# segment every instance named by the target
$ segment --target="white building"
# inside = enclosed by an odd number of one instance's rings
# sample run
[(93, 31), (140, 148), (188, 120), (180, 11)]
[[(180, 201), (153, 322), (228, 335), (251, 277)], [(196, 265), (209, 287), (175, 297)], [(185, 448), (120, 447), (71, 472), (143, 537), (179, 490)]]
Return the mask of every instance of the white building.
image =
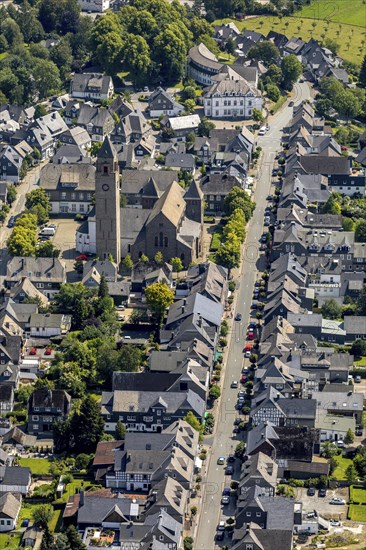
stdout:
[(203, 99), (204, 105), (204, 112), (206, 117), (221, 119), (226, 118), (248, 119), (252, 117), (253, 108), (262, 111), (262, 99), (261, 92), (256, 88), (252, 86), (245, 80), (241, 78), (235, 79), (226, 78), (213, 84), (205, 94)]
[(223, 64), (218, 61), (216, 56), (202, 43), (198, 45), (194, 46), (189, 50), (187, 62), (187, 76), (193, 79), (200, 84), (207, 86), (212, 85), (214, 76), (218, 74), (223, 69)]
[(101, 13), (109, 9), (112, 2), (109, 0), (78, 0), (78, 3), (82, 11), (85, 11), (89, 13), (92, 12), (97, 12)]
[(18, 518), (21, 507), (21, 503), (22, 499), (20, 495), (16, 497), (9, 492), (0, 496), (0, 532), (7, 532), (12, 530), (16, 528)]
[(72, 98), (90, 99), (95, 101), (99, 101), (104, 99), (108, 99), (112, 97), (114, 92), (114, 85), (111, 76), (100, 74), (102, 73), (85, 73), (83, 74), (75, 74), (72, 79), (70, 85), (70, 94)]

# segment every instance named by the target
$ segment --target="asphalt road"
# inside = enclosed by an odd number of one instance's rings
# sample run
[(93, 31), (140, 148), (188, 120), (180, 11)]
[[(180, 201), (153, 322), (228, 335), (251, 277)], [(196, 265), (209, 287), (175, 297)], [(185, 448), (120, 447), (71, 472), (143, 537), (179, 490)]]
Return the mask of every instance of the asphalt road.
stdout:
[[(257, 205), (252, 219), (247, 227), (247, 237), (244, 247), (244, 256), (238, 283), (236, 307), (234, 315), (239, 311), (242, 315), (242, 322), (234, 322), (233, 331), (230, 338), (228, 358), (225, 370), (225, 374), (219, 411), (216, 416), (216, 430), (214, 436), (206, 442), (211, 448), (207, 473), (202, 482), (202, 501), (194, 545), (195, 550), (212, 550), (215, 546), (215, 538), (216, 528), (220, 520), (234, 515), (234, 502), (229, 506), (222, 508), (221, 499), (223, 487), (230, 486), (231, 478), (225, 476), (224, 467), (217, 465), (217, 458), (233, 453), (238, 441), (233, 438), (233, 423), (237, 415), (235, 408), (238, 390), (231, 388), (231, 381), (240, 379), (246, 332), (250, 316), (250, 308), (254, 284), (257, 277), (258, 270), (263, 266), (263, 254), (261, 261), (259, 254), (259, 240), (263, 230), (264, 212), (267, 204), (266, 197), (270, 193), (272, 167), (276, 152), (280, 150), (280, 145), (282, 129), (289, 121), (292, 115), (292, 108), (286, 106), (269, 120), (270, 129), (266, 135), (258, 138), (258, 143), (263, 149), (258, 180), (254, 196)], [(310, 91), (307, 83), (295, 85), (294, 100), (295, 104), (310, 98)], [(239, 463), (232, 479), (239, 479)], [(222, 544), (229, 545), (230, 540), (227, 534)]]
[(25, 208), (26, 193), (30, 192), (32, 189), (37, 188), (41, 168), (43, 167), (45, 163), (43, 163), (36, 167), (29, 172), (19, 186), (17, 186), (17, 198), (13, 204), (10, 212), (7, 217), (7, 218), (2, 227), (0, 227), (0, 286), (2, 286), (3, 278), (6, 274), (6, 268), (8, 260), (8, 257), (6, 249), (6, 243), (11, 233), (12, 229), (7, 227), (7, 223), (10, 217), (19, 215)]

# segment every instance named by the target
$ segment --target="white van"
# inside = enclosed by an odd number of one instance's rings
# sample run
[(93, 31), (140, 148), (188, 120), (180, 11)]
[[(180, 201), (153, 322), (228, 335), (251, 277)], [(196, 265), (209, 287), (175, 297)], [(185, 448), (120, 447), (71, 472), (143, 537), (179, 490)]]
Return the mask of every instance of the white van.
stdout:
[(263, 136), (266, 134), (266, 130), (267, 130), (266, 126), (262, 126), (259, 130), (258, 135)]
[(49, 227), (45, 226), (40, 232), (40, 236), (54, 236), (56, 231), (54, 227)]

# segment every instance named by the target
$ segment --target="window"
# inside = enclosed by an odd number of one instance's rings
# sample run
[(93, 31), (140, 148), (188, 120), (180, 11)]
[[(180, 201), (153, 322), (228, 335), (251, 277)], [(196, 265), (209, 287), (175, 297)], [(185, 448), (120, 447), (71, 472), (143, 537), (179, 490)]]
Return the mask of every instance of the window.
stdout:
[(76, 205), (74, 202), (71, 206), (71, 210), (72, 212), (76, 212)]
[(84, 204), (80, 204), (79, 206), (79, 210), (80, 212), (84, 212)]
[(247, 511), (246, 514), (247, 517), (251, 517), (251, 512), (249, 511)]
[(253, 548), (253, 544), (246, 544), (245, 549), (246, 550), (253, 550), (254, 546)]
[(62, 192), (61, 195), (61, 199), (66, 199), (66, 192)]
[(75, 193), (71, 193), (71, 199), (74, 200), (75, 200), (76, 196), (76, 194)]

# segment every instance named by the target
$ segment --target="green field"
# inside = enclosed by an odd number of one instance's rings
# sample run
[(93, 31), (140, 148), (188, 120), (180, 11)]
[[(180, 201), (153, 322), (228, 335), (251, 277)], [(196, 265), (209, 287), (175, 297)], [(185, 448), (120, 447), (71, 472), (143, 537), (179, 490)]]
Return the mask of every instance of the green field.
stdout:
[(338, 465), (333, 474), (336, 479), (340, 480), (344, 480), (346, 479), (345, 472), (348, 466), (349, 466), (353, 463), (351, 459), (348, 459), (343, 457), (339, 455), (335, 457), (336, 461), (337, 461)]
[(348, 517), (350, 519), (357, 522), (366, 522), (366, 506), (364, 505), (353, 505), (353, 504), (349, 506)]
[(366, 26), (366, 6), (363, 0), (353, 0), (351, 6), (349, 0), (332, 0), (332, 2), (321, 0), (313, 0), (310, 5), (306, 5), (298, 12), (296, 12), (296, 16), (314, 19), (330, 20), (336, 22), (359, 26), (365, 28)]
[(366, 504), (366, 488), (357, 487), (351, 486), (350, 491), (350, 499), (354, 501), (355, 503), (360, 504)]
[[(330, 21), (329, 23), (324, 20), (316, 20), (309, 18), (302, 17), (296, 13), (296, 16), (279, 18), (274, 16), (265, 16), (257, 17), (242, 21), (235, 21), (236, 26), (241, 30), (254, 30), (265, 35), (272, 30), (284, 34), (290, 39), (292, 36), (299, 37), (306, 41), (312, 38), (322, 41), (325, 37), (332, 39), (339, 44), (338, 54), (345, 59), (354, 63), (360, 65), (366, 52), (365, 43), (365, 31), (361, 24), (359, 18), (357, 25), (352, 25)], [(232, 21), (233, 20), (228, 18), (214, 21), (215, 25)]]
[(0, 533), (0, 548), (3, 549), (18, 549), (20, 548), (21, 538), (22, 535), (19, 533), (8, 534), (4, 533)]
[(30, 467), (32, 474), (41, 475), (48, 474), (50, 466), (50, 461), (44, 458), (40, 459), (36, 458), (21, 458), (19, 461), (20, 466), (25, 467)]

